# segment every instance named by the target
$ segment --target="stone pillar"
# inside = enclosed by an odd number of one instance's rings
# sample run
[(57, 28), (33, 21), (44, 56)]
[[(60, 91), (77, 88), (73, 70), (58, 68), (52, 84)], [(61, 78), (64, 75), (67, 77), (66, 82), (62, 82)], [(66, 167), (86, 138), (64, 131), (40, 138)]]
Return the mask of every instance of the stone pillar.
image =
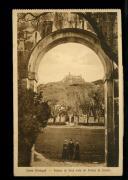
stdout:
[(35, 150), (35, 144), (33, 144), (31, 151), (31, 160), (30, 165), (32, 166), (33, 161), (34, 163)]
[(112, 167), (115, 166), (114, 164), (114, 160), (115, 144), (115, 137), (114, 128), (114, 124), (113, 111), (114, 113), (113, 104), (113, 80), (111, 79), (107, 79), (105, 82), (105, 154), (106, 162), (108, 167)]
[(37, 92), (37, 82), (36, 81), (32, 79), (28, 79), (28, 83), (27, 88), (30, 89), (31, 89), (35, 92)]
[(27, 88), (30, 89), (31, 89), (35, 92), (37, 92), (37, 73), (33, 72), (28, 72), (28, 81)]
[(115, 132), (115, 148), (116, 146), (115, 150), (115, 154), (114, 152), (115, 156), (115, 166), (118, 166), (119, 160), (119, 84), (118, 79), (114, 79), (114, 126), (115, 130), (114, 128)]
[(37, 92), (37, 84), (36, 80), (28, 79), (29, 78), (25, 78), (21, 80), (21, 86), (22, 88), (31, 89), (35, 92)]

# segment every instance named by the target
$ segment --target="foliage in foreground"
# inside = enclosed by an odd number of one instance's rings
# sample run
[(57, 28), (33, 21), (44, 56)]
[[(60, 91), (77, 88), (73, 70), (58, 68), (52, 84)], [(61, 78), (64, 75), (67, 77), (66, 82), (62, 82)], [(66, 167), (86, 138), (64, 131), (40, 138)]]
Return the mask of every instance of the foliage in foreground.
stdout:
[(19, 166), (29, 166), (30, 162), (31, 149), (41, 128), (46, 126), (51, 113), (50, 108), (47, 102), (43, 102), (42, 99), (41, 95), (39, 95), (30, 90), (19, 88), (18, 95), (18, 142)]

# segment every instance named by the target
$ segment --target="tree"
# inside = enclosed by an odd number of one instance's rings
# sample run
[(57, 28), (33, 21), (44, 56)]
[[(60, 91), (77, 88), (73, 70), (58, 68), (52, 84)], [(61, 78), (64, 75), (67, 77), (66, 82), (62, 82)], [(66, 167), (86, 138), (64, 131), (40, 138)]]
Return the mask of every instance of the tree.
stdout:
[(31, 154), (31, 149), (36, 140), (36, 139), (41, 127), (45, 127), (47, 124), (48, 119), (50, 115), (50, 109), (47, 103), (48, 102), (42, 102), (41, 96), (35, 93), (31, 90), (24, 89), (19, 86), (18, 95), (18, 165), (21, 166), (30, 166)]
[(100, 85), (96, 85), (91, 89), (90, 90), (88, 93), (88, 97), (86, 97), (79, 107), (80, 107), (81, 111), (82, 109), (83, 114), (87, 115), (87, 124), (89, 119), (89, 118), (91, 114), (92, 114), (94, 118), (94, 122), (97, 118), (98, 120), (99, 121), (101, 113), (102, 112), (104, 111), (103, 106), (104, 108), (104, 87), (101, 83)]
[(43, 100), (42, 93), (38, 94), (36, 94), (35, 99), (34, 97), (35, 101), (35, 103), (36, 109), (35, 107), (34, 111), (37, 121), (42, 125), (40, 126), (44, 128), (45, 127), (46, 127), (48, 119), (51, 117), (51, 109), (49, 105), (48, 106), (48, 102)]
[(94, 104), (94, 118), (95, 120), (98, 119), (98, 123), (99, 122), (101, 114), (102, 114), (102, 109), (104, 102), (104, 93), (103, 86), (97, 86), (96, 90), (95, 91), (93, 96)]
[(89, 119), (91, 106), (89, 99), (85, 101), (84, 102), (84, 103), (79, 106), (82, 111), (83, 114), (86, 115), (87, 115), (87, 124)]

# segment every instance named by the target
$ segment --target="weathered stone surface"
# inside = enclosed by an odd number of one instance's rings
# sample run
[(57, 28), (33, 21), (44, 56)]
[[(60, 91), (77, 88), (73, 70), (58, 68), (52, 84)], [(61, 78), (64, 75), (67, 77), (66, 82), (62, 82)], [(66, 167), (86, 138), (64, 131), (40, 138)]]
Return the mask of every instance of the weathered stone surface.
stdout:
[(112, 62), (104, 52), (101, 47), (100, 44), (100, 43), (96, 35), (84, 30), (78, 29), (68, 28), (70, 29), (65, 28), (67, 29), (59, 30), (57, 31), (52, 33), (40, 41), (37, 45), (33, 50), (31, 54), (28, 66), (28, 72), (36, 73), (38, 69), (39, 64), (42, 58), (47, 51), (56, 46), (63, 43), (72, 42), (80, 43), (85, 45), (92, 49), (99, 57), (100, 58), (104, 68), (105, 74), (108, 75), (111, 73), (112, 69)]

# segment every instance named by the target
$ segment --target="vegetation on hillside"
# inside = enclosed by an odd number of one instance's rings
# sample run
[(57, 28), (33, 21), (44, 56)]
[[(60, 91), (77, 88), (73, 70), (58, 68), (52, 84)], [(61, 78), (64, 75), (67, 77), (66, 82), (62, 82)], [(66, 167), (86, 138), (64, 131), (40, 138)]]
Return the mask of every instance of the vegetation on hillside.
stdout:
[(90, 115), (90, 111), (92, 111), (93, 114), (96, 118), (96, 112), (97, 114), (99, 110), (103, 108), (104, 104), (104, 88), (103, 83), (102, 81), (90, 83), (89, 82), (85, 82), (81, 84), (73, 84), (75, 83), (69, 84), (68, 83), (61, 81), (57, 82), (53, 82), (45, 84), (41, 84), (38, 88), (38, 91), (43, 93), (43, 95), (44, 99), (48, 101), (52, 109), (53, 114), (56, 115), (57, 115), (58, 111), (59, 110), (54, 107), (61, 105), (66, 108), (62, 111), (59, 112), (64, 113), (73, 113), (80, 114), (80, 113), (87, 114), (88, 116)]

